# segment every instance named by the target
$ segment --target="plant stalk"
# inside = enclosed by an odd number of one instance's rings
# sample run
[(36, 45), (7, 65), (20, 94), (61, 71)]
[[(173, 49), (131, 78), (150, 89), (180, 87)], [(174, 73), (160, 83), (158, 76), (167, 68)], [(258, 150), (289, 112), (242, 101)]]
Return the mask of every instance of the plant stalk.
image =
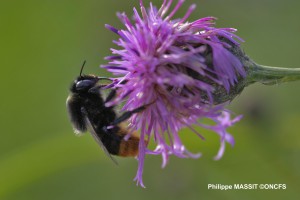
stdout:
[(255, 64), (249, 72), (248, 76), (247, 77), (247, 81), (248, 85), (255, 82), (259, 82), (266, 85), (271, 85), (300, 80), (300, 68), (286, 68), (274, 67), (266, 66)]

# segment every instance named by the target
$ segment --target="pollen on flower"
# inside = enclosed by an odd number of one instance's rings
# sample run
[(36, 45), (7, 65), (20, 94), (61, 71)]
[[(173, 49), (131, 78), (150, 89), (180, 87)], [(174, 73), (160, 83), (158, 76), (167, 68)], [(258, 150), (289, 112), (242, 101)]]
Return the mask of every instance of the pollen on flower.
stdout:
[(138, 98), (142, 98), (144, 94), (143, 93), (139, 93), (135, 96)]
[[(183, 158), (198, 158), (201, 154), (194, 154), (188, 151), (180, 139), (179, 132), (182, 128), (187, 127), (201, 138), (204, 137), (191, 127), (197, 125), (214, 131), (220, 136), (221, 146), (215, 159), (220, 159), (224, 153), (225, 143), (234, 144), (233, 137), (225, 130), (241, 119), (237, 117), (232, 120), (228, 111), (223, 108), (226, 104), (216, 104), (214, 100), (217, 89), (222, 89), (228, 93), (238, 80), (246, 76), (245, 70), (240, 60), (231, 52), (231, 48), (240, 44), (236, 40), (243, 40), (234, 34), (236, 30), (232, 28), (214, 28), (216, 18), (212, 17), (206, 17), (190, 22), (186, 21), (195, 8), (194, 4), (190, 6), (185, 15), (181, 18), (172, 19), (184, 1), (179, 0), (172, 10), (170, 9), (173, 0), (164, 0), (159, 10), (150, 3), (150, 7), (146, 9), (140, 0), (140, 13), (134, 7), (133, 22), (122, 12), (117, 15), (126, 28), (118, 29), (106, 24), (108, 29), (117, 34), (120, 38), (115, 42), (120, 49), (111, 49), (113, 56), (106, 57), (110, 64), (101, 66), (118, 77), (114, 87), (118, 92), (117, 98), (108, 103), (115, 104), (125, 101), (124, 110), (132, 110), (143, 105), (147, 105), (146, 109), (133, 115), (129, 120), (131, 129), (140, 131), (140, 137), (138, 161), (138, 171), (135, 179), (140, 186), (144, 187), (142, 179), (145, 154), (161, 155), (163, 160), (162, 164), (163, 168), (167, 164), (169, 156), (173, 155)], [(148, 149), (144, 141), (154, 139), (157, 145), (154, 150)], [(208, 118), (215, 122), (215, 125), (206, 125), (199, 122), (200, 118)]]

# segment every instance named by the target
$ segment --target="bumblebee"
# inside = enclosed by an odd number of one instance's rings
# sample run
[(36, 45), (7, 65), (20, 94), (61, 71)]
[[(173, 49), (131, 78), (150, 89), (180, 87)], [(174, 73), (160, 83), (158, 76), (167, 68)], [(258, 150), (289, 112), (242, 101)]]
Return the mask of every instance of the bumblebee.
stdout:
[(113, 155), (125, 157), (133, 157), (137, 156), (140, 137), (136, 134), (134, 132), (128, 140), (124, 140), (125, 135), (129, 132), (120, 124), (131, 117), (135, 113), (143, 111), (147, 106), (142, 106), (130, 111), (125, 112), (120, 116), (118, 118), (113, 106), (108, 107), (104, 105), (116, 96), (116, 90), (112, 89), (105, 100), (102, 98), (101, 89), (107, 85), (98, 84), (100, 80), (109, 78), (99, 77), (92, 75), (81, 75), (85, 64), (85, 60), (81, 68), (80, 74), (71, 85), (70, 90), (70, 95), (68, 96), (66, 104), (70, 120), (74, 130), (77, 134), (89, 131), (98, 144), (99, 144), (107, 155), (115, 162), (116, 162), (112, 156)]

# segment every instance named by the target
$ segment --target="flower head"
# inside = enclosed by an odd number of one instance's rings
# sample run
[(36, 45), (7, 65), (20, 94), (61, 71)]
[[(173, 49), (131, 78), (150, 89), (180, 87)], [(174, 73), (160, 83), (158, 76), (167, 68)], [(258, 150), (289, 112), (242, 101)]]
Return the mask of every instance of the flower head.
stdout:
[[(215, 97), (216, 89), (221, 88), (227, 93), (242, 78), (246, 76), (246, 72), (240, 60), (231, 52), (231, 48), (240, 44), (234, 39), (242, 40), (233, 33), (237, 30), (230, 28), (214, 28), (215, 17), (206, 17), (190, 22), (186, 21), (196, 6), (194, 4), (190, 6), (184, 17), (177, 19), (172, 19), (184, 1), (180, 0), (171, 11), (172, 0), (164, 0), (162, 6), (158, 9), (150, 3), (150, 8), (146, 9), (140, 0), (141, 13), (134, 8), (133, 22), (123, 13), (119, 13), (118, 16), (124, 25), (126, 29), (117, 29), (109, 25), (105, 26), (110, 30), (119, 35), (120, 39), (115, 42), (121, 49), (112, 49), (113, 56), (106, 57), (110, 65), (101, 66), (120, 78), (116, 79), (113, 87), (118, 89), (118, 97), (110, 102), (111, 106), (126, 100), (123, 110), (132, 110), (146, 104), (146, 109), (133, 115), (130, 119), (130, 129), (135, 130), (140, 130), (140, 137), (138, 161), (139, 161), (138, 171), (135, 180), (143, 187), (142, 176), (145, 154), (161, 154), (163, 159), (163, 167), (167, 164), (169, 156), (173, 155), (183, 158), (197, 158), (202, 154), (191, 154), (180, 140), (179, 131), (184, 127), (188, 127), (201, 138), (204, 137), (191, 127), (195, 124), (214, 131), (220, 135), (221, 145), (219, 152), (215, 158), (219, 159), (223, 154), (226, 141), (234, 145), (233, 137), (225, 130), (241, 118), (239, 116), (231, 121), (229, 111), (224, 109), (226, 103), (215, 105)], [(144, 141), (153, 138), (157, 145), (154, 150), (148, 149)], [(201, 118), (208, 118), (215, 122), (215, 125), (206, 125), (199, 122)]]

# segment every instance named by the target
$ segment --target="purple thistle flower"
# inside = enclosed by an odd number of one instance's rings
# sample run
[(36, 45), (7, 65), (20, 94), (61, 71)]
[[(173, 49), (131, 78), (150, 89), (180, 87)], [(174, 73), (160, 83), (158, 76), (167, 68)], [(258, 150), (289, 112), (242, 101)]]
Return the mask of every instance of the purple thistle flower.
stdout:
[[(237, 30), (230, 28), (214, 28), (215, 18), (211, 17), (202, 18), (192, 22), (186, 21), (196, 6), (191, 5), (185, 15), (179, 19), (172, 19), (174, 15), (181, 6), (184, 1), (180, 0), (170, 12), (171, 0), (164, 0), (159, 10), (150, 3), (148, 11), (140, 0), (141, 14), (134, 8), (134, 19), (132, 23), (124, 13), (119, 13), (118, 16), (126, 28), (119, 30), (109, 25), (105, 26), (120, 37), (118, 41), (114, 41), (121, 49), (111, 49), (113, 56), (106, 57), (110, 65), (101, 66), (117, 76), (113, 87), (117, 89), (117, 98), (107, 104), (112, 105), (126, 101), (123, 110), (132, 110), (143, 105), (147, 105), (145, 110), (132, 116), (128, 127), (132, 130), (140, 130), (140, 137), (138, 161), (138, 170), (135, 179), (138, 185), (144, 186), (142, 179), (144, 160), (146, 154), (163, 155), (162, 167), (166, 166), (169, 156), (173, 155), (183, 158), (199, 158), (202, 154), (193, 154), (186, 149), (179, 136), (179, 131), (184, 127), (188, 127), (201, 138), (204, 137), (191, 127), (197, 125), (214, 131), (220, 136), (221, 146), (215, 159), (220, 159), (224, 152), (225, 142), (234, 145), (234, 138), (225, 130), (241, 119), (240, 115), (231, 121), (230, 112), (224, 109), (225, 103), (216, 105), (215, 100), (216, 89), (221, 88), (228, 93), (238, 80), (246, 76), (246, 72), (240, 60), (232, 53), (231, 49), (239, 44), (235, 39), (243, 41), (233, 33)], [(147, 149), (147, 141), (153, 138), (157, 145), (154, 150)], [(205, 125), (198, 121), (204, 118), (211, 119), (216, 125)]]

